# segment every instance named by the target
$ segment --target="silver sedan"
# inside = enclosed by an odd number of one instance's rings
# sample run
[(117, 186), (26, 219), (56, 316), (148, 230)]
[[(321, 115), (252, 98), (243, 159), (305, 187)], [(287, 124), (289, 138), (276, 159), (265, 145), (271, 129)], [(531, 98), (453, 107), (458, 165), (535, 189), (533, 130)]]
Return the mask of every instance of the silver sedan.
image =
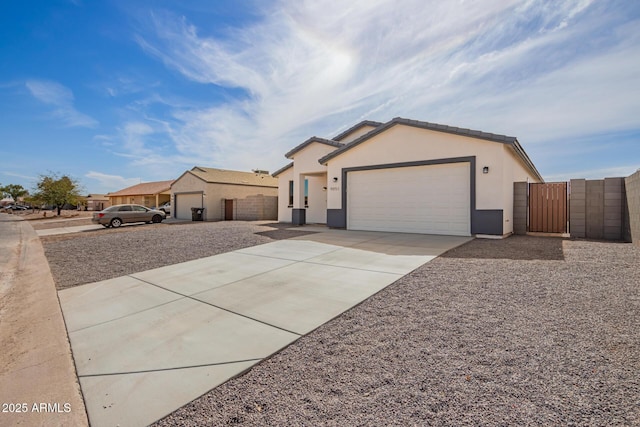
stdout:
[(150, 209), (144, 206), (133, 204), (124, 204), (120, 205), (115, 205), (93, 214), (92, 221), (94, 223), (103, 225), (105, 227), (112, 227), (116, 228), (125, 223), (135, 223), (139, 222), (154, 223), (159, 223), (166, 218), (166, 214), (162, 211)]

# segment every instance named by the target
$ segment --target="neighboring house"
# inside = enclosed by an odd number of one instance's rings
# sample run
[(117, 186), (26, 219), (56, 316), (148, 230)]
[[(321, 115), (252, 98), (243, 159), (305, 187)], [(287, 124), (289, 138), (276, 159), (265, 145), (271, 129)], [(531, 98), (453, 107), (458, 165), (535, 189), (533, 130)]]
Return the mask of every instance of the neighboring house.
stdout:
[(149, 207), (156, 207), (170, 200), (170, 188), (173, 180), (162, 181), (142, 183), (123, 189), (113, 193), (108, 193), (109, 202), (111, 205), (124, 204), (138, 204)]
[(108, 195), (98, 194), (90, 194), (85, 198), (86, 202), (86, 209), (89, 211), (100, 211), (110, 206), (111, 206)]
[(244, 172), (201, 167), (196, 166), (182, 174), (171, 186), (172, 209), (177, 219), (192, 219), (192, 208), (204, 208), (203, 219), (208, 221), (223, 220), (264, 220), (277, 218), (277, 206), (278, 180), (269, 175), (267, 171)]
[(542, 178), (516, 138), (478, 131), (400, 118), (384, 123), (363, 121), (332, 139), (313, 137), (291, 150), (285, 156), (294, 161), (272, 175), (279, 178), (279, 196), (278, 221), (297, 224), (322, 223), (330, 227), (363, 230), (433, 234), (505, 236), (513, 232), (513, 183), (517, 181), (542, 182)]

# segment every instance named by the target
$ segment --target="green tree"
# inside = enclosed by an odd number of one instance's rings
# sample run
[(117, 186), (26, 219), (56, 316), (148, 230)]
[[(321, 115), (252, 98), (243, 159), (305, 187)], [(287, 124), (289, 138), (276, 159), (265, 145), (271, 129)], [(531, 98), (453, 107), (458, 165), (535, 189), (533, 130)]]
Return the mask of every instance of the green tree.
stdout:
[(50, 175), (41, 175), (39, 181), (36, 186), (36, 191), (35, 198), (43, 201), (45, 203), (57, 207), (57, 215), (59, 216), (64, 205), (69, 204), (76, 204), (81, 198), (80, 194), (81, 190), (80, 184), (74, 179), (66, 175), (59, 176), (55, 173)]
[(4, 195), (9, 196), (16, 202), (18, 201), (18, 198), (25, 196), (30, 192), (20, 185), (14, 184), (10, 184), (0, 188), (0, 190)]

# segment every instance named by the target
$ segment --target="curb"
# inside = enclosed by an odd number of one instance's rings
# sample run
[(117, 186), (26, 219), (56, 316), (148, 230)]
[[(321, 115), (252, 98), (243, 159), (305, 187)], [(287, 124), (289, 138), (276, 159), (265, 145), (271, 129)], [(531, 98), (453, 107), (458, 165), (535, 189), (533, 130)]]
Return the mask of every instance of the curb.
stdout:
[(0, 346), (3, 350), (0, 367), (0, 425), (51, 426), (88, 426), (88, 421), (73, 361), (67, 333), (54, 283), (42, 245), (32, 226), (27, 221), (7, 219), (3, 216), (0, 227), (12, 241), (2, 249), (6, 251), (2, 258), (9, 260), (3, 266), (3, 275), (9, 279), (4, 280), (0, 304)]

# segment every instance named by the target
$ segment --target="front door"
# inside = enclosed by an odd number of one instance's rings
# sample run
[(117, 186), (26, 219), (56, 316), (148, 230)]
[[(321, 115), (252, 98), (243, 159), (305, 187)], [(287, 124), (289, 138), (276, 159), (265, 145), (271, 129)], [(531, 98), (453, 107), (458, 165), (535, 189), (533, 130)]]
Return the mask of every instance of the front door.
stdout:
[(225, 199), (225, 220), (233, 220), (233, 199)]

